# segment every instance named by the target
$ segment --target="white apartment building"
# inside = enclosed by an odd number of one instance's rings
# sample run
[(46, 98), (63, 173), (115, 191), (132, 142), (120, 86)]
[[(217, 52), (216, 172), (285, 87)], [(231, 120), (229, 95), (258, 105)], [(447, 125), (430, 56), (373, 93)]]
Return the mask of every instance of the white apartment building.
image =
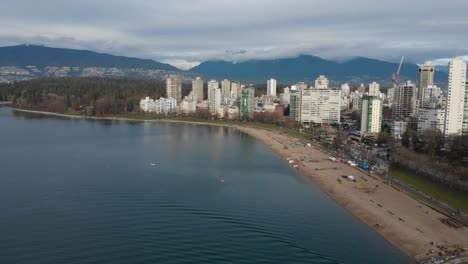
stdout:
[(157, 100), (150, 99), (149, 97), (145, 97), (147, 98), (141, 100), (140, 103), (140, 108), (144, 111), (148, 113), (167, 114), (173, 112), (177, 110), (177, 103), (176, 99), (172, 98), (161, 98)]
[(202, 102), (204, 99), (204, 92), (203, 88), (204, 82), (200, 77), (197, 77), (196, 79), (192, 81), (192, 93), (194, 94), (196, 102), (198, 103)]
[(208, 91), (209, 99), (209, 110), (211, 114), (216, 115), (218, 110), (219, 107), (220, 109), (222, 99), (221, 90), (221, 89), (214, 85), (210, 86)]
[(180, 105), (180, 109), (183, 113), (188, 114), (195, 113), (196, 111), (197, 103), (196, 101), (188, 100), (183, 100)]
[(420, 94), (419, 97), (420, 98), (419, 105), (422, 108), (442, 108), (443, 106), (443, 99), (442, 92), (440, 88), (434, 85), (430, 85), (428, 86), (427, 86), (422, 90), (423, 94)]
[(464, 108), (463, 129), (462, 130), (462, 131), (464, 135), (468, 135), (468, 79), (466, 80), (465, 91)]
[(240, 98), (241, 94), (240, 85), (238, 82), (231, 82), (231, 93), (230, 95), (232, 99), (236, 99)]
[(341, 103), (341, 90), (317, 89), (309, 89), (301, 92), (301, 106), (299, 110), (300, 120), (303, 124), (308, 125), (312, 123), (326, 123), (333, 124), (340, 123)]
[(239, 107), (235, 106), (231, 106), (230, 108), (229, 106), (227, 113), (228, 119), (237, 119), (241, 116), (240, 115)]
[(371, 96), (375, 96), (379, 97), (380, 95), (380, 84), (379, 84), (375, 82), (374, 82), (370, 84), (369, 85), (369, 90), (368, 95)]
[(315, 89), (328, 89), (329, 87), (329, 81), (324, 75), (320, 75), (315, 81)]
[(417, 130), (419, 134), (426, 130), (433, 130), (437, 129), (443, 132), (444, 130), (445, 114), (445, 110), (443, 109), (420, 108), (419, 107), (418, 114), (418, 126)]
[(391, 135), (396, 138), (399, 138), (406, 132), (408, 124), (406, 121), (394, 121), (390, 124), (391, 126)]
[(173, 75), (169, 75), (166, 79), (166, 97), (169, 98), (175, 98), (178, 103), (181, 102), (182, 98), (182, 83), (180, 79), (177, 76)]
[(273, 78), (267, 81), (267, 95), (270, 96), (276, 97), (277, 83), (277, 81)]
[(211, 79), (208, 83), (207, 87), (208, 89), (207, 88), (208, 97), (208, 101), (211, 101), (211, 95), (210, 91), (214, 89), (218, 89), (219, 87), (219, 82), (215, 81), (217, 80)]
[(376, 96), (364, 96), (362, 100), (361, 113), (361, 132), (366, 133), (376, 133), (376, 134), (381, 132), (382, 122), (382, 102), (380, 98)]
[(360, 92), (356, 91), (356, 92), (351, 93), (350, 97), (351, 109), (354, 110), (360, 110), (361, 105), (362, 95)]
[(342, 84), (341, 87), (342, 96), (345, 97), (343, 96), (347, 96), (349, 95), (351, 91), (350, 87), (348, 83), (344, 83), (346, 84)]
[(221, 82), (222, 96), (223, 97), (230, 97), (231, 95), (231, 81), (227, 79), (225, 79)]
[(286, 107), (289, 106), (291, 98), (291, 95), (290, 90), (287, 86), (285, 89), (284, 87), (284, 92), (279, 95), (279, 97), (280, 103)]
[(449, 73), (448, 88), (446, 108), (445, 122), (444, 127), (444, 136), (455, 135), (461, 135), (463, 126), (464, 105), (466, 82), (466, 75), (467, 65), (464, 61), (463, 57), (456, 58), (449, 63)]

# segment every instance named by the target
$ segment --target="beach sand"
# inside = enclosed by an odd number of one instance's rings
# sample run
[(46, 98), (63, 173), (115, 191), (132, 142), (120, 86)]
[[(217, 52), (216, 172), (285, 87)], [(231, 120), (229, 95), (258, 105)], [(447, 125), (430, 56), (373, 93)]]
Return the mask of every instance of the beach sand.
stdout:
[[(425, 259), (429, 257), (428, 253), (432, 251), (434, 256), (441, 251), (437, 246), (443, 246), (451, 248), (457, 244), (468, 250), (468, 227), (456, 228), (450, 227), (441, 222), (446, 216), (419, 202), (405, 193), (390, 186), (378, 177), (371, 177), (346, 163), (337, 163), (329, 160), (329, 155), (313, 147), (306, 147), (296, 144), (297, 139), (290, 135), (281, 132), (245, 126), (218, 123), (181, 121), (173, 120), (138, 120), (123, 118), (108, 118), (90, 117), (90, 119), (100, 119), (130, 121), (157, 122), (177, 122), (230, 127), (238, 129), (260, 140), (284, 159), (293, 159), (299, 170), (338, 203), (378, 233), (388, 241), (405, 253), (416, 260)], [(14, 110), (18, 111), (75, 118), (87, 118), (84, 117), (25, 110)], [(346, 174), (356, 177), (356, 182), (349, 181), (343, 178)], [(300, 161), (306, 156), (310, 161)]]
[[(388, 185), (378, 177), (371, 177), (346, 163), (337, 163), (330, 161), (328, 155), (312, 147), (307, 147), (296, 145), (297, 139), (289, 135), (261, 129), (245, 127), (236, 127), (241, 130), (253, 136), (271, 147), (273, 151), (286, 159), (293, 159), (302, 173), (307, 176), (338, 203), (373, 229), (398, 248), (411, 257), (417, 260), (427, 258), (430, 251), (440, 252), (439, 246), (449, 246), (459, 245), (468, 250), (468, 231), (467, 227), (459, 228), (450, 227), (442, 223), (440, 219), (446, 219), (447, 217), (428, 207), (404, 193)], [(340, 177), (345, 175), (352, 175), (356, 178), (356, 182), (349, 181)], [(310, 161), (300, 161), (306, 156)]]

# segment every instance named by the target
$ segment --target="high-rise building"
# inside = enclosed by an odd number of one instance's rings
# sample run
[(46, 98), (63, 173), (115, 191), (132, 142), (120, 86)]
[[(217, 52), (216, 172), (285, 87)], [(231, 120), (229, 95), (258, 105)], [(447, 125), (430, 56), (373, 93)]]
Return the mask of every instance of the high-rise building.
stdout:
[(279, 96), (280, 102), (280, 104), (284, 105), (286, 107), (290, 105), (290, 101), (291, 97), (290, 89), (289, 87), (285, 87), (282, 94), (281, 92)]
[(356, 91), (352, 93), (351, 92), (350, 97), (351, 109), (353, 110), (357, 110), (359, 111), (361, 106), (361, 102), (363, 95), (360, 93)]
[(217, 87), (219, 86), (212, 85), (212, 86), (208, 88), (209, 102), (209, 110), (212, 115), (216, 115), (218, 110), (219, 107), (220, 109), (222, 99), (221, 96), (221, 89)]
[(463, 125), (462, 132), (464, 135), (468, 135), (468, 78), (465, 83), (465, 91), (464, 106), (464, 110)]
[(341, 87), (342, 96), (346, 96), (350, 94), (350, 87), (348, 83), (344, 83), (346, 84), (342, 84)]
[(423, 103), (423, 98), (425, 93), (425, 89), (429, 86), (435, 85), (434, 84), (434, 77), (435, 69), (433, 65), (422, 65), (419, 69), (419, 74), (418, 95), (418, 99), (421, 106)]
[(440, 130), (442, 133), (444, 129), (445, 114), (445, 110), (441, 109), (424, 108), (420, 108), (419, 110), (418, 108), (418, 125), (417, 129), (418, 133), (422, 133), (426, 130)]
[(392, 105), (394, 101), (395, 89), (396, 88), (389, 88), (387, 91), (387, 100), (389, 105)]
[(416, 87), (411, 81), (407, 81), (396, 88), (394, 101), (393, 108), (393, 118), (399, 120), (404, 120), (411, 117), (415, 117), (417, 108), (416, 101), (417, 103), (416, 94)]
[(180, 79), (176, 76), (175, 75), (171, 75), (166, 78), (166, 94), (167, 98), (171, 98), (176, 99), (177, 103), (180, 103), (182, 99), (182, 83)]
[(242, 90), (241, 107), (240, 114), (241, 118), (253, 118), (255, 107), (255, 91), (253, 87), (249, 87), (251, 88), (246, 88)]
[(382, 125), (382, 102), (380, 98), (376, 96), (364, 96), (362, 100), (361, 113), (361, 132), (366, 133), (380, 133)]
[(329, 81), (324, 75), (320, 75), (315, 81), (315, 89), (328, 89), (329, 85)]
[(273, 79), (268, 80), (267, 83), (267, 95), (270, 96), (274, 96), (274, 97), (276, 96), (277, 82), (276, 80), (272, 78)]
[(289, 116), (294, 119), (298, 116), (297, 105), (297, 92), (298, 94), (297, 88), (294, 84), (290, 89), (290, 112)]
[(380, 84), (379, 84), (375, 82), (374, 82), (370, 84), (369, 85), (369, 90), (368, 95), (371, 96), (375, 96), (379, 97), (380, 95)]
[(323, 124), (324, 123), (331, 124), (335, 124), (340, 123), (341, 103), (341, 90), (319, 89), (309, 89), (301, 92), (301, 108), (299, 114), (300, 116), (299, 121), (305, 125), (309, 125), (313, 123)]
[(231, 82), (231, 98), (234, 99), (240, 98), (241, 94), (240, 85), (238, 82)]
[(419, 104), (420, 108), (442, 108), (442, 93), (440, 88), (434, 85), (428, 85), (422, 90), (423, 94), (420, 94), (419, 99)]
[(230, 97), (231, 93), (231, 81), (226, 79), (225, 79), (221, 82), (222, 96), (223, 97)]
[(198, 103), (202, 102), (204, 99), (204, 89), (203, 91), (204, 81), (199, 77), (196, 78), (196, 79), (192, 81), (192, 92), (194, 96), (194, 97)]
[(210, 90), (217, 89), (219, 88), (219, 84), (216, 80), (212, 79), (208, 82), (208, 101), (212, 100), (211, 99), (211, 95)]
[(461, 135), (463, 126), (464, 107), (465, 99), (466, 77), (467, 64), (464, 61), (463, 57), (456, 58), (449, 63), (449, 73), (448, 88), (445, 119), (444, 134), (445, 136), (454, 135)]

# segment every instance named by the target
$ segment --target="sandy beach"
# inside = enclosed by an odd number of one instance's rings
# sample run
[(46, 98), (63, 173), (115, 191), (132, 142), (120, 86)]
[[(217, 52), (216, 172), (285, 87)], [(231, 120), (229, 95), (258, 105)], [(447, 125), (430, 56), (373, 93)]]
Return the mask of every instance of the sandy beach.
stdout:
[[(271, 147), (274, 151), (285, 159), (293, 159), (302, 173), (307, 176), (338, 203), (381, 235), (391, 243), (416, 260), (428, 258), (428, 254), (433, 250), (432, 256), (440, 252), (439, 246), (453, 247), (458, 244), (468, 249), (468, 231), (467, 227), (459, 228), (452, 228), (440, 221), (447, 217), (424, 205), (402, 192), (386, 184), (381, 178), (371, 177), (345, 163), (337, 163), (330, 161), (328, 155), (312, 147), (299, 146), (295, 144), (297, 140), (290, 136), (270, 131), (245, 127), (237, 128), (255, 137)], [(356, 179), (355, 183), (342, 178), (343, 175), (353, 175)], [(310, 161), (300, 161), (306, 156)]]
[[(177, 122), (234, 127), (260, 140), (288, 162), (286, 159), (293, 159), (298, 169), (338, 203), (398, 248), (411, 257), (417, 260), (425, 259), (442, 251), (452, 250), (457, 244), (468, 250), (468, 231), (466, 227), (456, 228), (441, 222), (448, 218), (442, 214), (423, 204), (398, 189), (386, 184), (381, 178), (369, 176), (363, 172), (345, 163), (330, 162), (328, 154), (324, 153), (313, 147), (305, 147), (301, 145), (296, 145), (296, 139), (290, 135), (279, 132), (245, 126), (205, 122), (192, 122), (172, 120), (151, 120), (147, 121), (122, 118), (101, 118), (91, 117), (91, 119), (121, 120), (128, 121), (161, 122)], [(84, 118), (79, 116), (71, 116), (60, 114), (22, 110), (14, 110), (20, 111), (75, 118)], [(341, 177), (345, 175), (353, 175), (357, 181), (353, 182)], [(301, 161), (305, 156), (309, 161)]]

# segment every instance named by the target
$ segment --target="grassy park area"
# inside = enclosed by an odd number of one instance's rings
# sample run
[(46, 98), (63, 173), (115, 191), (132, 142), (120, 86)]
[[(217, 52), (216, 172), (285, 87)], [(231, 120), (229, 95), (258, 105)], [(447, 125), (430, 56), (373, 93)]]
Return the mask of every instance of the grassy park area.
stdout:
[(400, 169), (391, 169), (389, 173), (392, 177), (396, 178), (409, 185), (411, 185), (416, 189), (424, 192), (436, 199), (445, 202), (453, 207), (458, 208), (464, 212), (468, 214), (468, 194), (457, 190), (451, 189), (447, 187), (434, 182), (424, 177), (417, 175), (413, 172), (408, 170)]

